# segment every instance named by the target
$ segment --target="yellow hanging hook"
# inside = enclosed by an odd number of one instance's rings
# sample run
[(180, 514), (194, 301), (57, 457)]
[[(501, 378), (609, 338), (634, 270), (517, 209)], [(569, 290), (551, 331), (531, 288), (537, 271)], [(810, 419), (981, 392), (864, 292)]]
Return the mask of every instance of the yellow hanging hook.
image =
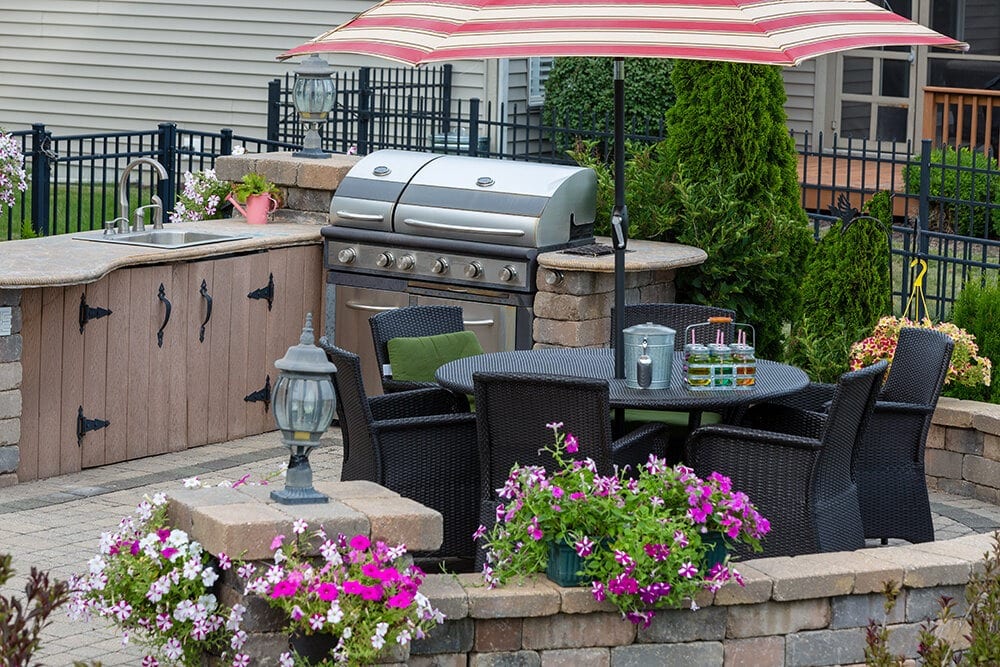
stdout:
[[(920, 269), (917, 275), (914, 279), (909, 297), (903, 310), (904, 316), (910, 317), (910, 307), (916, 296), (919, 300), (918, 306), (922, 307), (925, 319), (928, 318), (928, 310), (924, 295), (923, 282), (924, 277), (928, 270), (927, 260), (915, 258), (908, 264), (911, 269), (919, 265)], [(920, 310), (914, 313), (913, 319), (917, 321)]]

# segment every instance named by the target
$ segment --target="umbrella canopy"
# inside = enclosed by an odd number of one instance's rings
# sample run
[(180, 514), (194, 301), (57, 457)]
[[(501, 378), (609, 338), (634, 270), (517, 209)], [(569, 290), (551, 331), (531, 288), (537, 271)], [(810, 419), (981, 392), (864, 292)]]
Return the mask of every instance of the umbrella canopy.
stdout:
[(614, 171), (615, 203), (611, 222), (615, 252), (615, 377), (623, 378), (624, 254), (628, 236), (628, 219), (624, 201), (624, 57), (674, 58), (788, 66), (824, 54), (864, 47), (926, 45), (967, 51), (968, 45), (945, 36), (865, 0), (385, 0), (350, 21), (278, 56), (280, 60), (307, 54), (330, 52), (375, 56), (411, 65), (450, 60), (556, 56), (615, 56)]
[(543, 56), (597, 56), (679, 58), (792, 66), (812, 57), (855, 48), (897, 45), (927, 45), (964, 49), (968, 46), (863, 0), (385, 0), (348, 22), (282, 54), (279, 58), (328, 51), (372, 55), (413, 65), (448, 60)]

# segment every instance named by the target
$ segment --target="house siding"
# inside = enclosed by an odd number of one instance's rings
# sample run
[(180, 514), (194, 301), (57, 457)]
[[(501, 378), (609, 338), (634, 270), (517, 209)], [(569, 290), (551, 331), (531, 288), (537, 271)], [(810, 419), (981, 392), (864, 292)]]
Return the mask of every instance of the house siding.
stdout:
[[(57, 134), (152, 129), (160, 122), (172, 121), (187, 129), (216, 131), (225, 126), (240, 134), (263, 137), (266, 130), (267, 82), (294, 69), (296, 62), (278, 63), (275, 56), (372, 6), (370, 0), (294, 0), (286, 4), (265, 0), (242, 0), (228, 3), (130, 0), (35, 0), (29, 9), (0, 9), (0, 127), (20, 130), (40, 121)], [(484, 68), (481, 60), (456, 64), (454, 97), (484, 96)], [(385, 60), (344, 55), (327, 58), (337, 68), (392, 65)]]
[(816, 95), (821, 93), (816, 86), (816, 60), (809, 60), (798, 66), (786, 68), (782, 70), (787, 99), (785, 105), (788, 127), (797, 135), (807, 131), (814, 132), (814, 111), (816, 103)]

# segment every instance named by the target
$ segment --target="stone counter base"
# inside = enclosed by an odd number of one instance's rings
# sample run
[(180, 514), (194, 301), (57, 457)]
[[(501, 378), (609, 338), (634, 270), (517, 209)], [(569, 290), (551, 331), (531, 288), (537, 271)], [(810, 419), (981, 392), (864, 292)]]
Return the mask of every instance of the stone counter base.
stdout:
[(1000, 505), (1000, 405), (946, 398), (940, 398), (926, 442), (925, 467), (929, 487), (957, 495), (969, 497)]

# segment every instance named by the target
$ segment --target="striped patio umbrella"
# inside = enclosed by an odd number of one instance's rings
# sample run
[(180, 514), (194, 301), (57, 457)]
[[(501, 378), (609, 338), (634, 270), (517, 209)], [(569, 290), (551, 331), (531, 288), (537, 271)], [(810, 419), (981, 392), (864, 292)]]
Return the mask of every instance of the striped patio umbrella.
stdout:
[(555, 56), (606, 56), (615, 57), (615, 201), (612, 224), (615, 251), (616, 377), (624, 377), (622, 324), (624, 313), (624, 250), (627, 243), (627, 214), (624, 203), (624, 94), (622, 57), (643, 57), (691, 59), (789, 66), (822, 55), (862, 47), (927, 45), (967, 51), (968, 46), (865, 0), (385, 0), (347, 22), (280, 55), (279, 59), (315, 53), (334, 52), (375, 56), (412, 65), (451, 60)]

